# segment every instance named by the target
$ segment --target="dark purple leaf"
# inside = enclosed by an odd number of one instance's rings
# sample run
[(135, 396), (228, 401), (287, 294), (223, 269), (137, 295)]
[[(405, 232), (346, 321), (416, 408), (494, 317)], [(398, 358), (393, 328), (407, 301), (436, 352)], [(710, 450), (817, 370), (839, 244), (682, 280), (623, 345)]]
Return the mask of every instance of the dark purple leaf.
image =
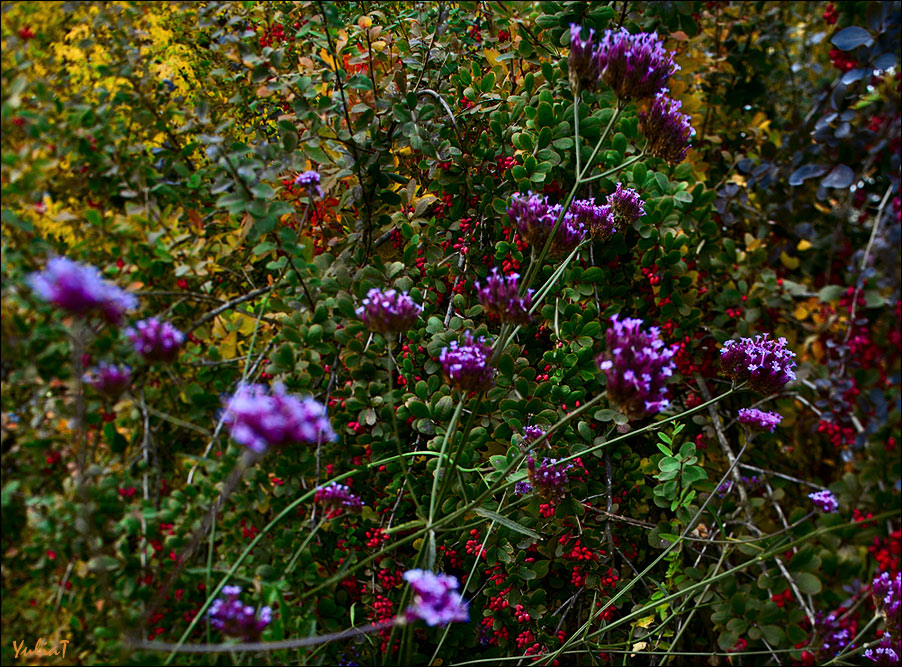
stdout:
[(842, 84), (848, 85), (863, 78), (872, 72), (871, 68), (859, 68), (848, 71), (842, 76)]
[(792, 186), (797, 186), (802, 184), (807, 179), (817, 177), (823, 175), (827, 170), (825, 166), (809, 164), (810, 165), (805, 165), (793, 172), (789, 179), (789, 184)]
[(821, 183), (822, 187), (833, 188), (846, 188), (850, 186), (854, 179), (854, 171), (849, 167), (843, 164), (835, 166), (831, 172), (825, 177)]
[(874, 42), (869, 32), (858, 26), (849, 26), (833, 36), (831, 42), (838, 48), (844, 51), (848, 51), (863, 45), (869, 45)]
[(887, 70), (896, 64), (896, 59), (895, 54), (891, 52), (887, 52), (880, 55), (875, 61), (874, 66), (876, 69)]

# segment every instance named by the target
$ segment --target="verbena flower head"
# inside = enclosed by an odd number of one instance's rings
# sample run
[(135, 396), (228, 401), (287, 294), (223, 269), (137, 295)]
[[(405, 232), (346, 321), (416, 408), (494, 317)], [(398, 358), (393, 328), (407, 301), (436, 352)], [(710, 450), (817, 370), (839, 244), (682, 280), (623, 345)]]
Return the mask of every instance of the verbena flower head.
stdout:
[(737, 419), (741, 423), (746, 424), (752, 427), (773, 432), (782, 420), (782, 415), (776, 412), (767, 412), (754, 408), (743, 408), (738, 411)]
[(515, 486), (515, 493), (518, 495), (526, 495), (532, 491), (533, 487), (529, 482), (518, 482)]
[(530, 290), (522, 297), (518, 295), (519, 284), (518, 286), (519, 275), (515, 273), (504, 276), (499, 273), (497, 268), (493, 268), (483, 285), (476, 283), (477, 295), (480, 303), (485, 311), (498, 317), (502, 322), (523, 325), (530, 324), (532, 317), (528, 314), (532, 304), (531, 300), (532, 290)]
[(370, 330), (385, 334), (391, 333), (404, 332), (413, 327), (424, 307), (414, 302), (406, 292), (400, 293), (393, 289), (381, 290), (374, 288), (369, 290), (361, 306), (356, 311), (361, 320)]
[(600, 73), (595, 55), (595, 33), (594, 29), (589, 29), (587, 39), (582, 38), (582, 28), (576, 24), (570, 24), (570, 51), (568, 61), (568, 67), (571, 86), (575, 89), (590, 91), (594, 90), (599, 80)]
[(885, 632), (878, 647), (867, 649), (863, 656), (879, 666), (892, 666), (900, 664), (899, 644), (898, 640), (895, 640), (896, 647), (893, 646), (894, 642), (893, 636), (889, 633)]
[(125, 334), (133, 344), (133, 348), (148, 361), (172, 362), (177, 356), (179, 349), (184, 340), (184, 334), (168, 322), (163, 322), (156, 318), (150, 318), (138, 322), (132, 327), (126, 329)]
[(723, 373), (737, 382), (748, 381), (751, 388), (760, 393), (767, 395), (778, 392), (786, 383), (796, 379), (793, 369), (797, 364), (793, 360), (795, 353), (785, 348), (787, 343), (785, 337), (776, 340), (768, 339), (768, 334), (757, 335), (754, 339), (743, 338), (739, 341), (730, 340), (725, 343), (721, 351), (721, 360)]
[(670, 78), (680, 67), (673, 61), (673, 53), (664, 48), (656, 33), (640, 33), (632, 35), (624, 27), (619, 30), (606, 30), (595, 53), (595, 59), (603, 81), (609, 85), (621, 99), (641, 99), (653, 96), (666, 87)]
[(618, 181), (615, 192), (609, 195), (606, 200), (615, 218), (622, 222), (625, 225), (631, 225), (636, 222), (639, 218), (645, 215), (644, 204), (636, 191), (629, 188), (624, 188)]
[(488, 363), (492, 348), (481, 339), (475, 341), (469, 331), (464, 334), (464, 343), (460, 344), (456, 341), (452, 341), (449, 347), (444, 348), (439, 357), (446, 377), (451, 385), (464, 392), (478, 391), (482, 392), (493, 386), (495, 369)]
[(543, 437), (546, 433), (546, 431), (537, 425), (529, 425), (523, 428), (523, 438), (521, 443), (523, 445), (532, 443)]
[(319, 197), (324, 197), (324, 192), (320, 186), (321, 180), (320, 174), (316, 171), (311, 170), (301, 173), (295, 180), (295, 184), (305, 189), (308, 195), (316, 195)]
[(534, 458), (530, 455), (527, 459), (527, 472), (531, 484), (541, 496), (553, 504), (560, 502), (565, 496), (569, 481), (567, 470), (572, 466), (557, 463), (556, 459), (544, 459), (538, 467)]
[(407, 621), (424, 620), (430, 626), (446, 625), (452, 622), (469, 622), (468, 606), (458, 591), (459, 584), (455, 577), (443, 574), (435, 574), (429, 571), (414, 568), (404, 573), (403, 577), (410, 585), (414, 592), (413, 602), (406, 610)]
[(101, 361), (89, 374), (85, 374), (83, 381), (100, 393), (114, 399), (121, 395), (129, 387), (131, 380), (131, 369), (128, 365), (118, 366), (109, 364)]
[(215, 599), (210, 607), (208, 614), (211, 626), (228, 636), (242, 639), (250, 642), (259, 640), (262, 632), (270, 623), (272, 619), (272, 609), (266, 605), (258, 611), (252, 606), (244, 604), (238, 599), (242, 589), (238, 586), (224, 586), (222, 590), (224, 597)]
[(902, 620), (902, 574), (898, 573), (893, 577), (886, 571), (872, 581), (872, 592), (876, 608), (884, 617), (887, 629), (892, 632), (898, 637)]
[(292, 444), (302, 444), (315, 445), (322, 442), (337, 440), (337, 436), (332, 428), (323, 405), (311, 397), (301, 398), (286, 393), (283, 385), (276, 385), (271, 393), (262, 385), (241, 385), (233, 396), (224, 400), (225, 410), (223, 422), (228, 428), (233, 439), (257, 453), (263, 453), (270, 449), (279, 448)]
[(854, 636), (837, 613), (833, 612), (825, 616), (822, 612), (818, 612), (815, 621), (815, 633), (820, 639), (820, 644), (811, 648), (821, 657), (835, 657), (839, 652), (848, 647)]
[(808, 495), (812, 502), (821, 512), (828, 513), (834, 513), (838, 511), (838, 501), (832, 492), (827, 490), (817, 492), (813, 492)]
[(656, 327), (651, 327), (646, 331), (642, 329), (643, 323), (640, 319), (620, 319), (618, 314), (611, 316), (611, 325), (606, 334), (607, 351), (596, 359), (600, 369), (604, 371), (607, 379), (607, 397), (631, 420), (636, 420), (656, 413), (668, 407), (666, 383), (673, 373), (675, 346), (667, 347), (660, 337), (660, 330)]
[[(507, 211), (510, 220), (516, 225), (519, 232), (526, 241), (538, 250), (544, 247), (562, 210), (561, 204), (549, 205), (546, 197), (531, 193), (524, 196), (518, 193), (513, 196)], [(571, 251), (585, 238), (586, 228), (569, 210), (563, 217), (549, 251), (554, 255), (560, 255)]]
[(681, 102), (661, 94), (657, 95), (648, 112), (639, 112), (639, 128), (647, 140), (645, 151), (649, 154), (662, 159), (672, 165), (680, 164), (687, 157), (691, 137), (695, 135), (690, 116), (680, 113)]
[(598, 241), (604, 241), (614, 235), (618, 230), (611, 207), (606, 205), (596, 205), (592, 200), (575, 200), (570, 204), (569, 213), (573, 215), (578, 222), (586, 228), (594, 239)]
[(317, 488), (314, 498), (314, 502), (318, 503), (334, 514), (337, 514), (343, 511), (356, 511), (363, 507), (364, 503), (356, 494), (352, 493), (348, 486), (334, 482), (330, 484), (323, 486)]
[(49, 302), (75, 315), (85, 315), (96, 311), (113, 324), (120, 324), (126, 311), (136, 308), (138, 302), (135, 296), (104, 280), (98, 270), (94, 267), (77, 263), (67, 258), (57, 257), (49, 260), (44, 271), (30, 274), (25, 280), (41, 299)]

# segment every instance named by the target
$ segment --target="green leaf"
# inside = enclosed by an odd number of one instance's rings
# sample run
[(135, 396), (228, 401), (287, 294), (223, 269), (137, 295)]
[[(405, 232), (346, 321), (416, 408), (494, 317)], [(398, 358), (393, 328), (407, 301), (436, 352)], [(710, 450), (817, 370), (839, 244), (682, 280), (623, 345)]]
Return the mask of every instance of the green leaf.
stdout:
[(430, 417), (430, 409), (425, 403), (415, 400), (411, 400), (406, 404), (412, 415), (418, 418), (426, 418)]
[(805, 572), (801, 573), (794, 573), (793, 578), (796, 582), (800, 590), (804, 593), (813, 595), (818, 593), (823, 589), (820, 580), (815, 575)]
[(474, 509), (475, 513), (485, 518), (496, 522), (510, 529), (530, 537), (539, 541), (542, 539), (540, 535), (534, 531), (502, 515), (487, 509), (481, 507)]

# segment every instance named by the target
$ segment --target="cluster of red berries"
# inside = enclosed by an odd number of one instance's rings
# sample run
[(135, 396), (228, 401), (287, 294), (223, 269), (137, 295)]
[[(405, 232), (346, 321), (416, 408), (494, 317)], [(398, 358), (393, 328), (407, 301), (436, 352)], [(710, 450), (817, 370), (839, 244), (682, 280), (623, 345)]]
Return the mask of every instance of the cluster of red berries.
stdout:
[(776, 594), (771, 597), (771, 600), (779, 607), (783, 607), (792, 600), (793, 595), (791, 590), (788, 589), (782, 593)]
[[(260, 27), (256, 30), (260, 33), (259, 42), (260, 47), (270, 47), (276, 42), (287, 43), (293, 42), (295, 38), (293, 33), (285, 33), (285, 26), (278, 24), (267, 27)], [(300, 23), (295, 22), (294, 27), (296, 29), (300, 27)]]
[(858, 67), (859, 67), (859, 62), (854, 58), (845, 52), (838, 49), (831, 49), (829, 52), (829, 56), (834, 67), (843, 72), (847, 72)]
[(836, 8), (833, 3), (829, 3), (826, 8), (823, 17), (825, 21), (828, 25), (833, 25), (837, 22), (838, 18), (838, 13)]

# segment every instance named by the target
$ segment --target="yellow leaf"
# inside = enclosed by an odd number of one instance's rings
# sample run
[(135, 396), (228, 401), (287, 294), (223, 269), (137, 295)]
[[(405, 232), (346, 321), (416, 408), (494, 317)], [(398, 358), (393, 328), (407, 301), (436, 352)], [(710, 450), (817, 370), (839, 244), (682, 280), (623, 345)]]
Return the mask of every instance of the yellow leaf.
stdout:
[(372, 19), (368, 16), (362, 16), (357, 20), (357, 25), (362, 29), (366, 29), (370, 27), (373, 23)]
[(783, 265), (788, 268), (792, 270), (797, 269), (800, 264), (800, 259), (789, 256), (784, 250), (780, 256), (780, 260)]
[(654, 621), (654, 615), (650, 615), (643, 618), (636, 622), (635, 626), (645, 629), (649, 628)]
[(808, 316), (810, 312), (809, 307), (805, 304), (800, 304), (794, 309), (793, 315), (796, 319), (800, 321), (804, 321)]
[(336, 62), (325, 48), (321, 48), (320, 55), (322, 59), (332, 71), (336, 70)]
[(803, 239), (798, 242), (797, 249), (798, 251), (803, 252), (811, 248), (812, 244), (806, 239)]

